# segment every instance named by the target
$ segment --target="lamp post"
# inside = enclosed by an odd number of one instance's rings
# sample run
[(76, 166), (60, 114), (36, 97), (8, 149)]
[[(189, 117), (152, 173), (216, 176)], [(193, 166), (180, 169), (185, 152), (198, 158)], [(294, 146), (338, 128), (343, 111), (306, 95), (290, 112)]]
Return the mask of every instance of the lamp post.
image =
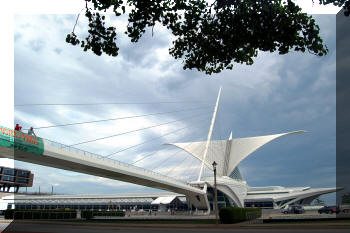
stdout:
[(214, 161), (212, 164), (214, 172), (214, 186), (215, 202), (215, 209), (216, 221), (216, 225), (218, 225), (218, 211), (217, 196), (217, 192), (216, 177), (216, 167), (217, 163)]

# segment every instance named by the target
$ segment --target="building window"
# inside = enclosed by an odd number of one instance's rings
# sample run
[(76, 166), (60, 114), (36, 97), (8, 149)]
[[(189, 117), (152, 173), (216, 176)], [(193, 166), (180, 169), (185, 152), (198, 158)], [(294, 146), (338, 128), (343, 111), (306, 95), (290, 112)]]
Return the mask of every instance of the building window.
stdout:
[(273, 208), (273, 202), (269, 201), (265, 201), (260, 202), (245, 202), (245, 207), (249, 207), (264, 208)]
[(14, 169), (4, 168), (4, 174), (7, 175), (15, 176), (16, 175), (16, 171)]
[(15, 177), (5, 176), (3, 176), (2, 179), (3, 181), (7, 181), (14, 182), (15, 181)]
[(30, 173), (29, 171), (18, 170), (17, 172), (17, 176), (22, 177), (28, 178)]
[(22, 177), (17, 177), (16, 181), (17, 183), (28, 184), (28, 179), (26, 179)]

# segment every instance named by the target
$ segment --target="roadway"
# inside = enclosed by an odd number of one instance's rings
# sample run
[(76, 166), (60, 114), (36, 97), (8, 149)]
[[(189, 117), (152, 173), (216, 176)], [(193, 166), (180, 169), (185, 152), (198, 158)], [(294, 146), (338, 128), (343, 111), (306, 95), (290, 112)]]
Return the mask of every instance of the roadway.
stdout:
[(288, 233), (301, 232), (299, 233), (308, 232), (320, 232), (324, 233), (333, 232), (349, 232), (350, 227), (350, 223), (326, 223), (290, 224), (232, 224), (215, 226), (215, 224), (150, 224), (134, 223), (130, 224), (120, 223), (91, 223), (57, 222), (26, 222), (17, 221), (9, 225), (4, 232), (8, 232), (27, 233), (32, 232), (59, 233), (63, 232), (68, 233), (98, 233), (102, 232), (111, 233), (120, 232), (118, 233), (126, 232), (161, 233), (165, 232), (169, 233), (188, 232), (233, 232), (237, 233), (256, 232), (281, 232)]

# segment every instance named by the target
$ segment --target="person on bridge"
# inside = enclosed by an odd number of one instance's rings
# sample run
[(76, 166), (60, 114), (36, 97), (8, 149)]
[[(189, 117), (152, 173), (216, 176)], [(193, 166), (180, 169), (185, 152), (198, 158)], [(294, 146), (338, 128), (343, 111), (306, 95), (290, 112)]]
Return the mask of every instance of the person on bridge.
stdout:
[[(15, 131), (22, 132), (21, 129), (23, 128), (18, 124), (16, 124), (15, 129)], [(16, 145), (17, 142), (18, 144), (18, 139), (16, 136), (14, 140), (16, 141), (14, 141)]]
[(28, 130), (28, 135), (32, 136), (33, 134), (36, 138), (36, 134), (34, 132), (33, 127), (29, 127), (31, 128)]
[(21, 131), (21, 127), (22, 128), (19, 124), (16, 124), (15, 129), (17, 131)]

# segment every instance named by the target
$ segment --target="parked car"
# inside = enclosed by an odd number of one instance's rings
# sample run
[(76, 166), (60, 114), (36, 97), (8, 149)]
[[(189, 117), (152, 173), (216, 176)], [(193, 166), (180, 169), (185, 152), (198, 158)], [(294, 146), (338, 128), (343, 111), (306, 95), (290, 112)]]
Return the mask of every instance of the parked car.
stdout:
[(318, 211), (319, 214), (325, 213), (327, 214), (331, 213), (329, 214), (337, 213), (337, 215), (340, 211), (339, 207), (335, 206), (325, 206), (321, 208)]
[(301, 214), (305, 212), (304, 208), (303, 207), (303, 206), (298, 205), (294, 205), (292, 206), (288, 206), (281, 210), (282, 213), (287, 214), (291, 214), (289, 213), (296, 214)]
[(290, 213), (291, 211), (291, 207), (287, 206), (285, 208), (281, 209), (281, 213), (286, 214)]
[(305, 212), (304, 208), (302, 207), (304, 206), (297, 205), (296, 206), (292, 206), (292, 211), (296, 214), (301, 214)]

